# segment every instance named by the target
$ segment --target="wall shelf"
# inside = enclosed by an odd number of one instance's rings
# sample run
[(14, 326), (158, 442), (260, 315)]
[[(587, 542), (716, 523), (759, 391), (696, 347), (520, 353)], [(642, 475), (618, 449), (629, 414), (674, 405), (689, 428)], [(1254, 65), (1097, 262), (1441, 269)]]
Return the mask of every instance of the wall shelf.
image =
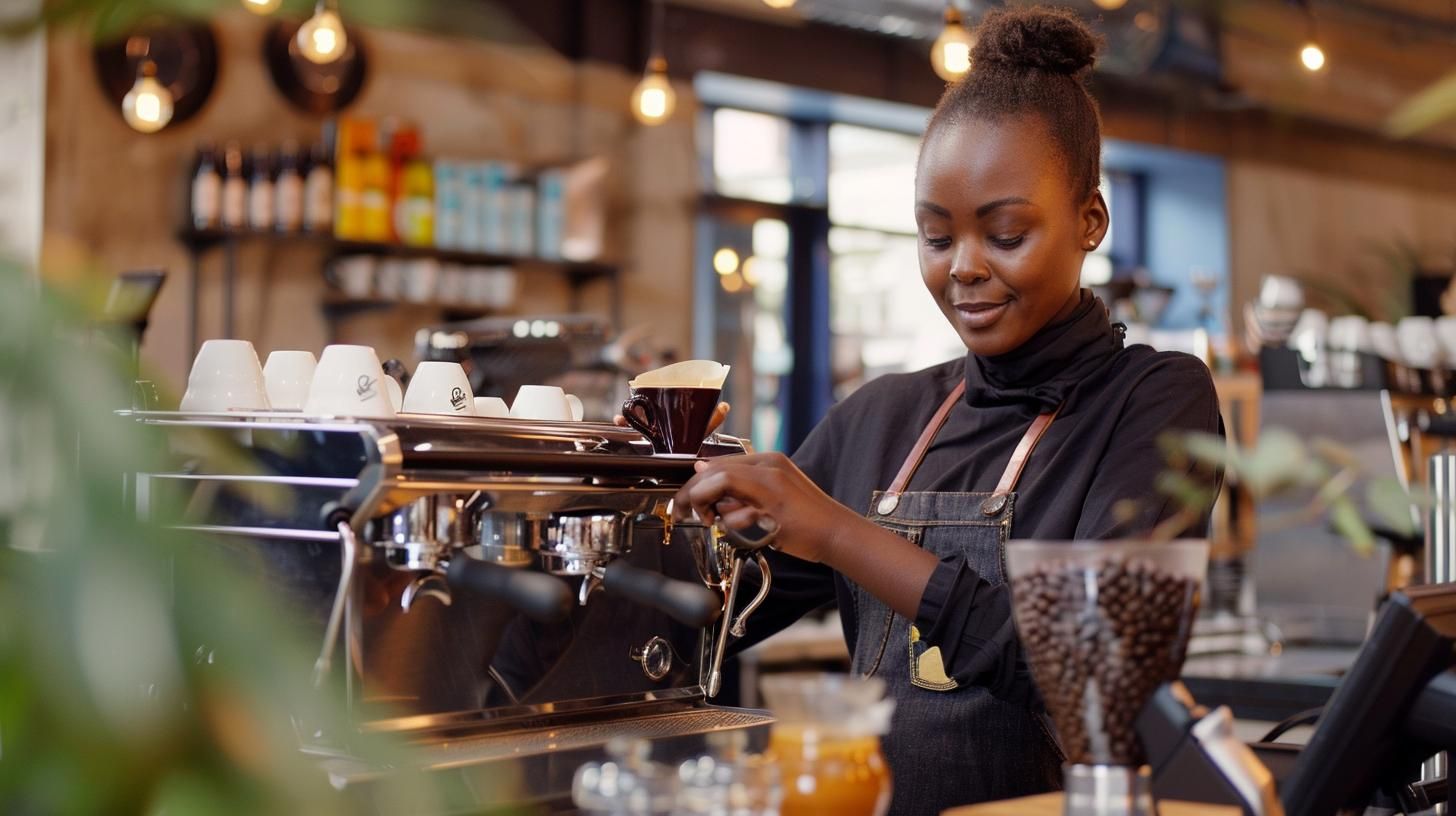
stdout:
[[(237, 247), (244, 243), (286, 244), (299, 243), (320, 247), (329, 263), (345, 256), (367, 255), (385, 258), (427, 258), (446, 264), (473, 266), (509, 266), (530, 274), (563, 274), (572, 288), (572, 310), (580, 310), (580, 287), (592, 281), (605, 280), (611, 283), (611, 320), (620, 325), (621, 300), (617, 266), (605, 262), (559, 260), (502, 253), (480, 252), (390, 243), (342, 240), (331, 234), (250, 230), (199, 229), (185, 227), (177, 233), (177, 240), (188, 250), (191, 260), (189, 288), (189, 336), (193, 353), (198, 347), (199, 282), (201, 258), (208, 253), (221, 248), (225, 258), (223, 296), (223, 335), (233, 335)], [(447, 320), (461, 316), (499, 313), (499, 309), (453, 303), (417, 302), (404, 299), (348, 298), (334, 289), (319, 303), (324, 314), (332, 320), (363, 312), (404, 307), (427, 308), (443, 312)]]

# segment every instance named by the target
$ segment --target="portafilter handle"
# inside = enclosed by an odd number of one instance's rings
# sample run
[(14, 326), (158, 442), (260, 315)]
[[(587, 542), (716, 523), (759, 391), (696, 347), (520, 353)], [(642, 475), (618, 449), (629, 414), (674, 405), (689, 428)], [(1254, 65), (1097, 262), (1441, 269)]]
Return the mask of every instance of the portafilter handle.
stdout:
[(601, 582), (602, 589), (610, 594), (617, 595), (663, 612), (684, 625), (695, 628), (705, 627), (717, 620), (722, 611), (720, 598), (710, 590), (703, 586), (669, 578), (659, 573), (632, 566), (620, 560), (615, 560), (604, 567)]
[(502, 601), (535, 620), (548, 623), (560, 621), (569, 616), (574, 602), (571, 592), (563, 581), (551, 575), (506, 567), (476, 559), (457, 553), (451, 560), (444, 574), (449, 587), (475, 592)]

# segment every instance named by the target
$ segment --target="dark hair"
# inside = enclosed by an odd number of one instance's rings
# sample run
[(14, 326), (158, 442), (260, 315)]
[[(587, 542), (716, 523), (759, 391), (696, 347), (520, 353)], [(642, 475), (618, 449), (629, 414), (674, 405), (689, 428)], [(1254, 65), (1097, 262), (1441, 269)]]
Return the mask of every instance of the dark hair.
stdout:
[(1101, 124), (1098, 107), (1086, 84), (1102, 40), (1068, 9), (1034, 6), (993, 11), (976, 27), (970, 74), (947, 87), (927, 125), (927, 135), (940, 125), (981, 117), (997, 118), (1025, 114), (1040, 115), (1048, 125), (1049, 133), (1063, 155), (1076, 195), (1091, 195), (1100, 181)]

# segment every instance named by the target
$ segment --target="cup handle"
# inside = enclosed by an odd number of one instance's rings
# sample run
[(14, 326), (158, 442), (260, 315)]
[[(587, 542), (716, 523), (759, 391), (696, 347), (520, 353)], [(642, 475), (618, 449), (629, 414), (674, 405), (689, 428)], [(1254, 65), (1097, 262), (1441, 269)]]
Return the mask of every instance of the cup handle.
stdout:
[(650, 402), (645, 396), (638, 394), (630, 397), (622, 403), (621, 410), (625, 421), (632, 427), (644, 435), (653, 446), (655, 450), (665, 449), (659, 434), (650, 419)]

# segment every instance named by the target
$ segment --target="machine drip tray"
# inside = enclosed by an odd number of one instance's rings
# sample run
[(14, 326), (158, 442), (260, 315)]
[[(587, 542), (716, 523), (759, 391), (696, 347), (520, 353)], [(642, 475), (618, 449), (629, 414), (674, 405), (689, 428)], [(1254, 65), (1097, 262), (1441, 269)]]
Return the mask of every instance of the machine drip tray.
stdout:
[[(644, 739), (652, 743), (655, 761), (673, 763), (704, 752), (706, 734), (742, 729), (749, 730), (751, 750), (764, 750), (773, 718), (767, 711), (710, 706), (699, 703), (657, 712), (562, 723), (547, 726), (498, 730), (475, 734), (455, 732), (448, 736), (432, 736), (413, 741), (417, 768), (437, 773), (458, 775), (479, 798), (479, 804), (493, 806), (527, 802), (538, 804), (557, 802), (569, 793), (572, 774), (583, 763), (605, 759), (605, 744), (613, 738)], [(347, 791), (367, 802), (371, 786), (390, 772), (343, 756), (320, 757), (319, 763), (334, 788)], [(505, 778), (513, 779), (514, 796), (499, 789), (496, 783)]]
[(611, 738), (645, 739), (653, 742), (720, 731), (771, 725), (773, 717), (765, 712), (741, 709), (705, 707), (670, 713), (578, 724), (552, 728), (427, 742), (421, 746), (426, 768), (440, 769), (505, 759), (604, 746)]

